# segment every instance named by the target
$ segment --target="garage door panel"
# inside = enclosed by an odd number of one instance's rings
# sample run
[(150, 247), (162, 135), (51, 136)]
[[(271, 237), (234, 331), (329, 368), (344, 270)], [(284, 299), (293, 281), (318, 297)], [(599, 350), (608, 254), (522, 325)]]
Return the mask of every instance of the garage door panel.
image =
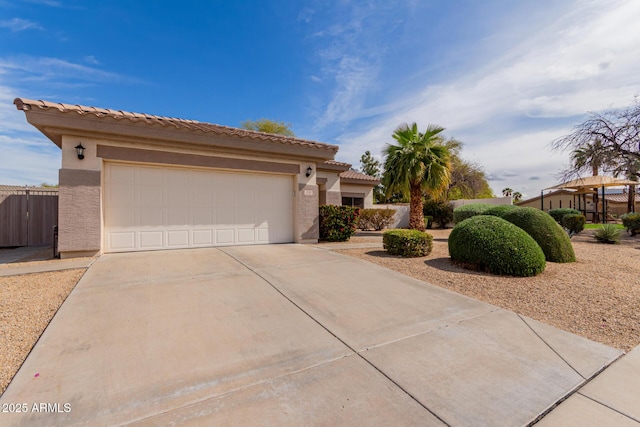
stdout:
[(216, 245), (230, 245), (235, 243), (234, 237), (235, 231), (234, 229), (217, 229), (215, 233), (216, 237)]
[(164, 248), (164, 232), (159, 230), (154, 231), (142, 231), (138, 232), (139, 238), (139, 248), (148, 250), (155, 249), (160, 249)]
[(135, 241), (135, 232), (111, 232), (109, 238), (110, 242), (107, 245), (114, 250), (132, 250), (136, 248)]
[(146, 207), (151, 207), (162, 208), (165, 204), (163, 187), (159, 186), (153, 186), (143, 185), (136, 188), (135, 194), (136, 193), (135, 201), (137, 206)]
[(135, 168), (134, 166), (133, 170), (135, 171), (135, 180), (136, 184), (141, 185), (162, 186), (164, 178), (163, 177), (163, 170), (158, 168)]
[(193, 230), (192, 234), (193, 238), (193, 246), (213, 246), (215, 242), (213, 238), (213, 229), (206, 229), (204, 230)]
[(253, 228), (239, 228), (237, 231), (237, 243), (240, 244), (246, 244), (255, 243), (256, 239), (255, 233), (255, 229)]
[(183, 230), (171, 230), (167, 231), (167, 247), (171, 248), (176, 247), (189, 247), (189, 230), (185, 229)]
[(293, 208), (292, 177), (279, 175), (235, 173), (221, 171), (105, 163), (104, 218), (106, 251), (110, 252), (243, 244), (292, 242), (293, 238)]
[(172, 207), (167, 209), (167, 221), (166, 226), (184, 226), (189, 225), (189, 208), (184, 208)]

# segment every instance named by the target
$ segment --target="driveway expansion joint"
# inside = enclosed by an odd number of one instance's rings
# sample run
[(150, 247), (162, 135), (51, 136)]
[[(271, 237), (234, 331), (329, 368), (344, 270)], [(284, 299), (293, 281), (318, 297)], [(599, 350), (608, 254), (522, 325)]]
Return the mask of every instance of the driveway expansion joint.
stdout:
[(453, 427), (441, 417), (430, 409), (411, 393), (388, 375), (333, 332), (285, 294), (274, 284), (265, 277), (256, 269), (254, 269), (222, 248), (219, 250), (232, 258), (259, 277), (290, 303), (323, 329), (340, 342), (367, 364), (392, 383), (400, 390), (419, 405), (425, 410), (432, 415), (447, 427)]
[(593, 402), (608, 409), (613, 411), (625, 417), (638, 423), (640, 423), (640, 420), (633, 417), (625, 413), (618, 410), (613, 407), (602, 402), (589, 396), (578, 391), (577, 394), (583, 397), (588, 399)]

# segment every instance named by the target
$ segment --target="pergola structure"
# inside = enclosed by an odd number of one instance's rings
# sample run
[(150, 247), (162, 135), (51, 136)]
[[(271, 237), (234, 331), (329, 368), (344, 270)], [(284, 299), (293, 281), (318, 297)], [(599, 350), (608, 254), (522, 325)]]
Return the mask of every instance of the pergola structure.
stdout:
[(597, 196), (598, 188), (601, 188), (602, 196), (602, 223), (606, 223), (605, 187), (634, 186), (639, 185), (640, 183), (635, 181), (625, 180), (602, 175), (597, 175), (595, 176), (591, 176), (579, 178), (549, 187), (541, 190), (541, 205), (543, 209), (544, 197), (543, 191), (547, 190), (568, 189), (576, 191), (575, 195), (596, 194)]

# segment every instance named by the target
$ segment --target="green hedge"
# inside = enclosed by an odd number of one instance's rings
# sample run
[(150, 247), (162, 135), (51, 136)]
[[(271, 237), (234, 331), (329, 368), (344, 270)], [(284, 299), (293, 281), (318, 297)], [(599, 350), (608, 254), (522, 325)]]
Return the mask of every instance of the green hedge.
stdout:
[(359, 214), (359, 208), (347, 206), (324, 205), (320, 207), (320, 240), (327, 241), (347, 241), (355, 232)]
[(640, 213), (627, 213), (621, 216), (623, 225), (631, 236), (634, 236), (640, 233)]
[(584, 230), (586, 219), (584, 215), (580, 214), (566, 214), (562, 219), (562, 226), (569, 231), (570, 235), (574, 234), (579, 233)]
[(365, 230), (369, 230), (373, 229), (378, 231), (386, 228), (393, 223), (394, 220), (395, 210), (389, 209), (361, 209), (360, 212), (358, 222), (358, 228)]
[(570, 208), (558, 208), (556, 209), (552, 209), (548, 211), (548, 213), (558, 224), (562, 225), (564, 216), (572, 214), (572, 215), (579, 214), (580, 214), (580, 211)]
[(487, 209), (484, 213), (484, 215), (491, 215), (495, 216), (502, 217), (507, 213), (517, 209), (519, 209), (519, 207), (514, 205), (497, 205)]
[(477, 269), (500, 275), (527, 276), (534, 276), (544, 271), (546, 265), (544, 253), (536, 241), (523, 230), (497, 216), (481, 215), (469, 218), (457, 224), (452, 231), (448, 240), (449, 253), (453, 261), (467, 268)]
[(539, 244), (543, 251), (547, 261), (563, 263), (576, 261), (574, 250), (568, 235), (558, 223), (547, 213), (535, 208), (527, 207), (522, 207), (505, 214), (502, 218), (511, 223), (521, 228), (526, 232)]
[(389, 253), (393, 255), (399, 255), (405, 257), (418, 257), (427, 255), (432, 251), (433, 243), (433, 238), (430, 234), (416, 230), (395, 229), (383, 232), (383, 247)]
[(475, 203), (473, 204), (465, 205), (458, 207), (454, 209), (453, 214), (454, 223), (458, 223), (468, 218), (478, 215), (483, 215), (488, 210), (496, 206), (495, 205), (479, 203)]

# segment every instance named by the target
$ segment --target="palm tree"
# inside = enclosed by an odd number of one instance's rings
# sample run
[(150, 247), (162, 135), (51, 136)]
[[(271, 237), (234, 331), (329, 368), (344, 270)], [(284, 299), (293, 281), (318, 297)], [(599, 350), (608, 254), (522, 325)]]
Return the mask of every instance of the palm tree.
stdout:
[(513, 189), (512, 189), (508, 187), (502, 190), (502, 193), (504, 197), (511, 197), (513, 193)]
[(516, 191), (517, 192), (513, 192), (512, 196), (514, 201), (517, 202), (521, 201), (522, 195), (520, 192)]
[(416, 122), (411, 125), (405, 123), (397, 128), (392, 136), (397, 141), (397, 145), (388, 144), (384, 150), (386, 156), (384, 169), (383, 183), (388, 194), (396, 192), (410, 195), (410, 207), (409, 228), (424, 231), (425, 227), (423, 213), (423, 191), (429, 192), (435, 198), (439, 197), (446, 189), (449, 183), (450, 155), (441, 135), (445, 128), (434, 125), (429, 125), (424, 133), (419, 132)]

